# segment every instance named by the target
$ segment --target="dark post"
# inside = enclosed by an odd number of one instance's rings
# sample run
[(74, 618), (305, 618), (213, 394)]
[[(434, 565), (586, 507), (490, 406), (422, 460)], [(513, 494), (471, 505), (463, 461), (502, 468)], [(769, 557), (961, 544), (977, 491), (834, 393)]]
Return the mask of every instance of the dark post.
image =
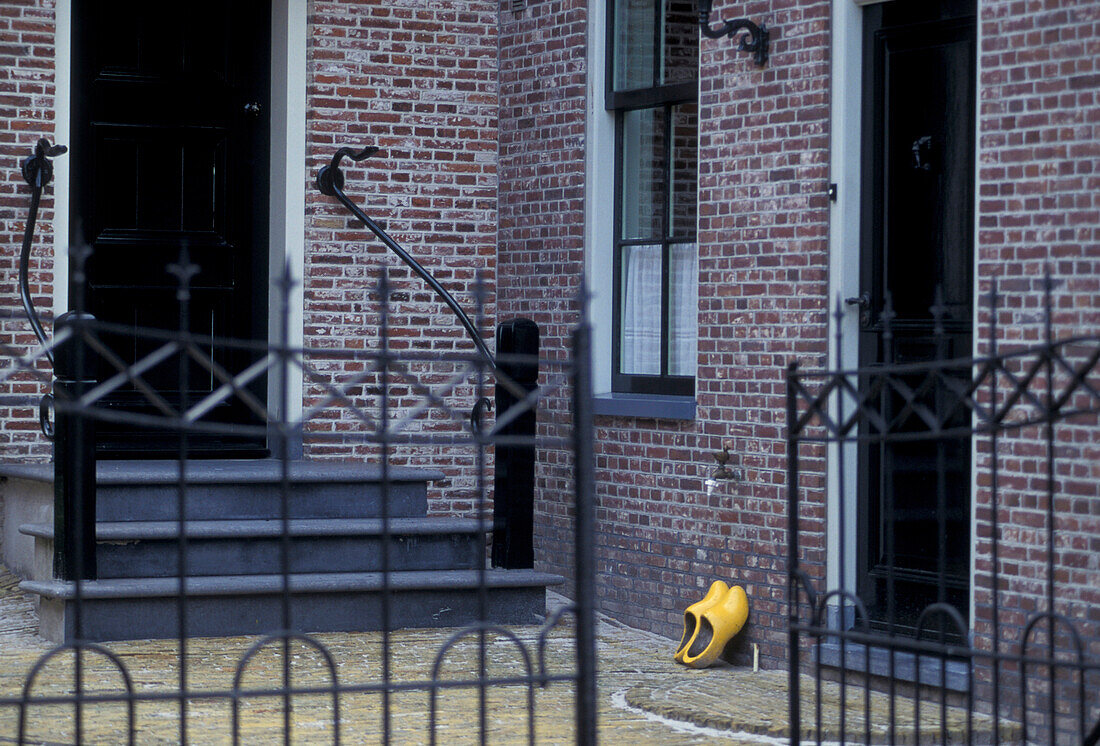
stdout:
[(95, 383), (83, 341), (83, 327), (95, 319), (88, 313), (67, 312), (56, 319), (55, 336), (67, 328), (72, 336), (57, 346), (55, 358), (54, 398), (55, 402), (54, 467), (54, 575), (60, 579), (75, 580), (78, 575), (83, 579), (96, 578), (95, 533), (96, 467), (94, 419), (84, 415), (78, 401)]
[[(494, 506), (492, 561), (494, 566), (508, 569), (534, 567), (533, 536), (534, 480), (536, 411), (532, 406), (514, 419), (500, 426), (498, 434), (505, 441), (498, 444), (495, 451)], [(515, 391), (501, 381), (509, 379), (526, 394), (538, 387), (539, 328), (530, 319), (520, 318), (501, 323), (497, 328), (496, 345), (498, 360), (498, 378), (495, 390), (495, 402), (498, 421), (520, 400)]]
[(577, 658), (576, 727), (575, 742), (581, 746), (594, 746), (597, 742), (597, 662), (595, 637), (597, 604), (595, 583), (596, 571), (595, 525), (596, 515), (594, 466), (591, 361), (591, 330), (587, 322), (582, 322), (573, 333), (573, 348), (574, 374), (573, 378), (575, 483), (576, 487), (574, 564), (575, 568), (575, 605), (577, 612), (576, 654)]

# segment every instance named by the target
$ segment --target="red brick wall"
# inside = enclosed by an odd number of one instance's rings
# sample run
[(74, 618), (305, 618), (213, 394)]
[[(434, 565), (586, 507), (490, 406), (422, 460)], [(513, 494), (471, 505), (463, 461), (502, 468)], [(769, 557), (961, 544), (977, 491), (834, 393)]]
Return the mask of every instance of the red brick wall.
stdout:
[[(358, 166), (345, 162), (346, 191), (475, 315), (474, 283), (479, 271), (485, 280), (485, 338), (491, 341), (495, 316), (495, 271), (497, 208), (497, 72), (496, 3), (489, 1), (431, 3), (408, 0), (312, 2), (309, 9), (307, 130), (308, 168), (311, 179), (338, 147), (377, 145), (381, 153)], [(381, 268), (389, 268), (392, 285), (390, 317), (392, 349), (426, 354), (471, 353), (474, 348), (457, 321), (432, 291), (334, 201), (319, 194), (311, 183), (307, 190), (304, 338), (309, 360), (327, 379), (343, 384), (364, 373), (363, 361), (342, 360), (323, 351), (331, 347), (378, 348), (377, 282)], [(444, 468), (450, 478), (431, 495), (436, 509), (462, 512), (470, 508), (477, 472), (472, 452), (428, 446), (399, 446), (397, 462)], [(376, 452), (358, 441), (371, 424), (357, 419), (347, 407), (330, 406), (307, 426), (305, 448), (306, 458), (364, 458)], [(462, 427), (476, 396), (469, 380), (444, 397), (455, 413), (435, 409), (413, 429), (453, 434)], [(428, 361), (413, 366), (414, 376), (427, 385), (440, 385), (456, 366)], [(373, 417), (379, 412), (372, 385), (353, 386), (350, 400)], [(398, 418), (420, 397), (409, 383), (394, 379), (399, 398), (391, 403)], [(306, 408), (318, 405), (326, 397), (322, 387), (306, 383)]]
[[(785, 365), (794, 359), (809, 367), (823, 366), (827, 351), (827, 287), (829, 83), (829, 2), (774, 2), (746, 6), (743, 12), (774, 29), (769, 63), (761, 69), (730, 40), (702, 40), (700, 82), (699, 215), (699, 359), (696, 384), (697, 414), (695, 423), (663, 427), (653, 477), (636, 489), (608, 473), (607, 492), (649, 514), (645, 537), (666, 551), (641, 571), (651, 590), (634, 598), (617, 593), (625, 607), (641, 608), (646, 627), (679, 637), (683, 608), (701, 597), (714, 578), (746, 586), (753, 616), (736, 657), (746, 660), (751, 642), (761, 643), (761, 664), (772, 668), (785, 659), (786, 533)], [(745, 471), (744, 482), (722, 484), (708, 497), (702, 483), (714, 466), (712, 454), (728, 443)], [(801, 457), (806, 500), (812, 505), (822, 498), (824, 455), (805, 445)], [(823, 561), (823, 513), (811, 508), (803, 525), (805, 562)], [(627, 555), (620, 555), (617, 582), (631, 576)], [(631, 421), (614, 421), (622, 442)]]
[[(40, 136), (54, 140), (54, 3), (50, 0), (6, 0), (0, 7), (0, 304), (4, 310), (0, 320), (0, 344), (25, 354), (38, 344), (22, 311), (18, 287), (19, 256), (29, 207), (31, 190), (20, 173), (19, 163), (29, 155)], [(28, 397), (33, 407), (0, 406), (0, 459), (48, 460), (51, 448), (40, 432), (37, 421), (37, 399), (47, 389), (27, 374), (21, 374), (14, 380), (0, 384), (0, 397), (12, 394)], [(53, 183), (43, 194), (30, 262), (30, 284), (32, 296), (49, 334), (53, 303), (53, 244), (52, 229)], [(11, 360), (5, 359), (3, 365), (6, 369)], [(41, 368), (48, 377), (48, 365)]]
[[(754, 611), (746, 642), (761, 642), (765, 665), (776, 665), (784, 658), (786, 521), (783, 366), (792, 359), (812, 368), (825, 365), (827, 316), (829, 36), (827, 3), (773, 3), (756, 3), (746, 14), (766, 21), (774, 32), (771, 62), (760, 71), (728, 41), (703, 41), (700, 112), (700, 331), (696, 421), (683, 423), (610, 417), (597, 419), (597, 491), (599, 508), (600, 606), (622, 620), (675, 637), (683, 608), (700, 597), (714, 577), (747, 584)], [(1042, 11), (996, 2), (982, 4), (978, 240), (979, 276), (984, 289), (991, 274), (1003, 276), (1002, 342), (1038, 340), (1042, 332), (1040, 275), (1048, 262), (1056, 278), (1055, 325), (1058, 336), (1097, 331), (1100, 275), (1097, 109), (1097, 6), (1049, 2)], [(1095, 497), (1098, 429), (1092, 421), (1059, 427), (1060, 488), (1058, 568), (1061, 610), (1095, 625), (1097, 587)], [(1007, 476), (1023, 480), (1022, 508), (1005, 510), (1005, 520), (1016, 524), (1007, 571), (1020, 576), (1007, 600), (1006, 621), (1021, 626), (1024, 610), (1041, 607), (1045, 533), (1032, 530), (1044, 513), (1034, 477), (1042, 459), (1037, 432), (1029, 432), (1007, 447)], [(824, 452), (807, 445), (799, 457), (810, 502), (802, 519), (804, 561), (820, 570), (824, 557)], [(711, 453), (728, 443), (747, 471), (744, 483), (723, 485), (708, 498), (701, 482), (712, 468)], [(978, 591), (978, 620), (989, 600)], [(979, 556), (988, 552), (987, 532), (978, 545)]]
[[(596, 421), (598, 600), (600, 608), (625, 622), (672, 637), (679, 635), (683, 608), (699, 598), (717, 577), (745, 585), (753, 601), (753, 622), (745, 641), (761, 642), (765, 665), (777, 666), (784, 657), (785, 541), (784, 367), (791, 358), (820, 367), (826, 356), (828, 97), (828, 3), (757, 3), (753, 15), (780, 29), (773, 42), (773, 61), (761, 71), (728, 40), (703, 42), (700, 112), (700, 348), (696, 420), (684, 422), (604, 416)], [(544, 348), (559, 356), (574, 311), (573, 296), (582, 264), (583, 82), (584, 12), (577, 2), (539, 2), (519, 16), (506, 16), (501, 33), (501, 241), (498, 270), (500, 315), (529, 314), (543, 326)], [(560, 496), (571, 488), (570, 460), (565, 452), (539, 449), (538, 555), (547, 569), (571, 573), (571, 514)], [(708, 498), (702, 483), (713, 467), (712, 452), (730, 442), (748, 473), (744, 483), (724, 485)], [(824, 468), (820, 453), (803, 453), (807, 477), (819, 500)], [(554, 434), (563, 409), (540, 409), (540, 434)], [(821, 544), (810, 543), (809, 559), (821, 561)], [(815, 535), (823, 537), (818, 511)]]
[[(773, 28), (772, 60), (761, 70), (730, 40), (704, 40), (701, 54), (699, 185), (699, 361), (696, 420), (680, 422), (620, 417), (598, 417), (596, 439), (600, 607), (626, 622), (677, 638), (683, 611), (716, 577), (746, 585), (754, 609), (745, 642), (761, 642), (764, 666), (780, 666), (784, 653), (786, 519), (783, 367), (791, 360), (821, 368), (827, 352), (829, 2), (757, 0), (743, 11)], [(379, 145), (383, 152), (365, 164), (346, 168), (348, 191), (471, 309), (474, 273), (486, 272), (486, 339), (497, 319), (528, 316), (540, 325), (545, 358), (566, 359), (584, 266), (585, 106), (588, 6), (583, 0), (541, 0), (516, 13), (486, 1), (425, 4), (416, 0), (311, 3), (308, 49), (308, 152), (310, 179), (339, 146)], [(1054, 272), (1057, 335), (1096, 331), (1100, 318), (1100, 69), (1100, 6), (1060, 0), (1024, 7), (1008, 0), (981, 0), (978, 276), (983, 290), (992, 276), (1002, 277), (1001, 341), (1006, 344), (1041, 338), (1040, 279), (1045, 265)], [(325, 378), (346, 383), (365, 371), (364, 365), (325, 352), (335, 346), (377, 347), (376, 285), (379, 267), (392, 269), (392, 346), (432, 355), (473, 349), (448, 311), (423, 284), (311, 184), (307, 191), (305, 332), (310, 361)], [(0, 3), (0, 230), (4, 308), (19, 309), (14, 279), (27, 192), (16, 167), (38, 136), (53, 131), (53, 8), (48, 0)], [(1091, 422), (1059, 426), (1059, 610), (1083, 621), (1093, 649), (1100, 643), (1097, 495), (1100, 430)], [(1045, 568), (1041, 433), (1031, 429), (1004, 446), (1003, 520), (1021, 527), (1005, 534), (1003, 569), (1012, 574), (1003, 598), (1003, 626), (1016, 635), (1027, 612), (1043, 607)], [(542, 567), (571, 574), (573, 471), (569, 452), (550, 440), (569, 435), (570, 393), (566, 387), (542, 404), (539, 415), (537, 549)], [(400, 446), (398, 462), (443, 467), (450, 479), (432, 494), (435, 510), (468, 510), (479, 477), (474, 455), (440, 447)], [(329, 406), (308, 429), (304, 451), (309, 458), (370, 457), (358, 441), (367, 424)], [(807, 445), (800, 457), (809, 504), (803, 517), (805, 562), (823, 566), (824, 454)], [(0, 439), (6, 457), (46, 457), (31, 410), (0, 409)], [(41, 219), (31, 278), (40, 307), (51, 306), (49, 197)], [(468, 379), (446, 397), (457, 414), (434, 413), (420, 424), (433, 433), (456, 433), (475, 397)], [(745, 471), (745, 480), (704, 491), (713, 453), (728, 443)], [(978, 525), (977, 630), (988, 632), (988, 527)], [(25, 347), (33, 341), (24, 321), (0, 321), (0, 341)], [(442, 383), (454, 367), (427, 360), (413, 371), (423, 381)], [(353, 402), (375, 411), (370, 381), (350, 392)], [(989, 520), (985, 482), (977, 495), (980, 522)], [(324, 400), (322, 387), (306, 385), (307, 408)], [(398, 410), (417, 397), (412, 387), (407, 388)]]
[[(1055, 338), (1098, 332), (1100, 322), (1100, 4), (1050, 0), (1025, 7), (1005, 0), (983, 0), (980, 5), (982, 43), (980, 52), (978, 260), (981, 289), (986, 293), (994, 276), (1001, 292), (998, 341), (1002, 349), (1041, 341), (1044, 333), (1043, 275), (1049, 268), (1053, 281), (1053, 330)], [(1100, 653), (1100, 514), (1096, 509), (1100, 495), (1100, 430), (1095, 416), (1058, 425), (1055, 429), (1055, 549), (1055, 610), (1075, 621), (1094, 660)], [(1045, 431), (1035, 427), (1007, 435), (1000, 443), (998, 510), (1002, 583), (999, 596), (1002, 649), (1016, 652), (1027, 618), (1046, 609), (1048, 535)], [(988, 478), (983, 474), (978, 493), (978, 575), (975, 579), (977, 644), (991, 648), (992, 608), (989, 576), (991, 497)], [(1032, 702), (1041, 708), (1030, 720), (1042, 725), (1044, 691)], [(989, 468), (989, 442), (983, 440), (980, 459)], [(1041, 635), (1031, 653), (1045, 654), (1045, 635)], [(1100, 671), (1088, 679), (1089, 692), (1100, 686)], [(1092, 705), (1089, 723), (1100, 717), (1100, 706)], [(1060, 372), (1055, 379), (1056, 388), (1066, 383), (1067, 376)], [(1015, 665), (1000, 680), (1013, 683)], [(1044, 376), (1033, 389), (1045, 395)], [(1017, 699), (1015, 685), (1009, 691), (1010, 704)], [(989, 313), (981, 312), (981, 324), (988, 324)], [(1059, 728), (1077, 726), (1063, 718)]]
[[(498, 311), (500, 320), (527, 316), (539, 325), (543, 358), (561, 362), (569, 357), (570, 333), (580, 319), (578, 301), (584, 266), (584, 177), (587, 4), (584, 0), (537, 0), (520, 13), (502, 10), (500, 33), (500, 237), (498, 253)], [(564, 449), (547, 445), (547, 439), (570, 437), (571, 393), (566, 387), (551, 394), (538, 408), (538, 433), (543, 440), (536, 466), (536, 561), (542, 568), (572, 576), (572, 456)], [(555, 372), (543, 365), (539, 383), (545, 385)]]

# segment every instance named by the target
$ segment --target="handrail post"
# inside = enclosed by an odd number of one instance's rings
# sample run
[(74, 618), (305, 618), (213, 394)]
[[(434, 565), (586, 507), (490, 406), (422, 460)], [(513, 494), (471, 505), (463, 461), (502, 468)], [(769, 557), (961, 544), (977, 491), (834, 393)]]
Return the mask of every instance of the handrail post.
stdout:
[(94, 579), (97, 573), (95, 552), (96, 482), (95, 423), (83, 410), (80, 398), (96, 384), (84, 342), (84, 329), (95, 320), (90, 314), (70, 311), (58, 317), (55, 323), (55, 334), (67, 330), (70, 334), (56, 349), (54, 390), (55, 406), (54, 445), (54, 576), (63, 580)]
[[(492, 552), (493, 567), (512, 568), (534, 568), (533, 519), (534, 511), (536, 410), (532, 406), (497, 429), (495, 434), (505, 441), (496, 445), (494, 484), (494, 518)], [(500, 371), (514, 383), (514, 388), (499, 384), (495, 389), (497, 419), (520, 402), (519, 390), (529, 393), (538, 387), (539, 328), (532, 320), (518, 317), (497, 326), (496, 345)]]

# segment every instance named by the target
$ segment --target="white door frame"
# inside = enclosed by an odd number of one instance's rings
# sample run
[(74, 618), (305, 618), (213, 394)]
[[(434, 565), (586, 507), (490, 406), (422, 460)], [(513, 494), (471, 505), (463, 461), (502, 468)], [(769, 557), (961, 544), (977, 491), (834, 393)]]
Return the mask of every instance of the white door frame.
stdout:
[[(830, 210), (828, 323), (829, 335), (828, 365), (831, 370), (857, 368), (859, 356), (857, 311), (845, 306), (841, 324), (843, 348), (838, 359), (835, 341), (838, 328), (833, 314), (836, 302), (859, 294), (862, 95), (862, 58), (863, 6), (892, 0), (833, 0), (831, 19), (832, 42), (831, 81), (830, 182), (837, 186), (837, 197)], [(830, 443), (827, 454), (827, 589), (841, 588), (839, 527), (841, 519), (840, 448)], [(857, 567), (858, 465), (857, 449), (852, 445), (844, 451), (844, 519), (846, 527), (844, 588), (855, 592)], [(972, 356), (978, 353), (979, 263), (980, 250), (978, 225), (980, 185), (980, 111), (975, 115), (974, 262), (974, 327)], [(975, 575), (977, 525), (977, 438), (973, 438), (971, 458), (971, 526), (970, 577)], [(980, 85), (982, 25), (977, 23), (975, 85)], [(975, 620), (975, 586), (970, 582), (970, 620)], [(979, 20), (981, 16), (982, 0), (976, 0)], [(980, 92), (975, 96), (976, 106), (980, 106)]]

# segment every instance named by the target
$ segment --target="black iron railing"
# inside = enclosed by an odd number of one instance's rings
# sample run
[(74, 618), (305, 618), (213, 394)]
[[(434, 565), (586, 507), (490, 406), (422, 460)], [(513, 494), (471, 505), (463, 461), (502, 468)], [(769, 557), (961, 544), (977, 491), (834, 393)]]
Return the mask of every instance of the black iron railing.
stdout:
[[(21, 301), (29, 323), (52, 366), (54, 362), (53, 350), (43, 328), (32, 298), (29, 285), (29, 260), (43, 188), (53, 179), (53, 167), (51, 159), (67, 152), (67, 147), (60, 145), (52, 145), (43, 137), (36, 143), (33, 154), (22, 161), (21, 170), (24, 179), (31, 186), (31, 200), (22, 243), (19, 264), (19, 289)], [(48, 393), (40, 400), (39, 413), (40, 425), (46, 437), (53, 439), (53, 429), (48, 415), (53, 398), (52, 393)]]
[[(793, 362), (787, 371), (788, 503), (789, 702), (791, 744), (807, 741), (871, 742), (1098, 743), (1100, 706), (1085, 694), (1100, 685), (1100, 660), (1095, 655), (1098, 626), (1086, 610), (1088, 601), (1064, 569), (1075, 562), (1066, 525), (1075, 520), (1072, 483), (1066, 463), (1077, 443), (1093, 442), (1100, 409), (1100, 337), (1094, 334), (1058, 340), (1053, 335), (1052, 281), (1045, 282), (1043, 340), (1034, 346), (1008, 351), (998, 350), (998, 299), (995, 279), (986, 300), (988, 356), (866, 366), (857, 370), (803, 371)], [(799, 471), (802, 448), (819, 450), (826, 443), (835, 451), (836, 586), (823, 587), (803, 552), (820, 552), (823, 529), (818, 495), (811, 498)], [(881, 478), (859, 494), (855, 511), (848, 506), (846, 454), (859, 455), (861, 479), (867, 477), (871, 454), (890, 456), (916, 444), (935, 466), (927, 478), (908, 477), (924, 495), (924, 503), (895, 500), (895, 488)], [(952, 536), (947, 523), (948, 510), (962, 508), (974, 532), (973, 595), (955, 593), (946, 559)], [(917, 593), (901, 548), (917, 545), (936, 565), (925, 579), (936, 591), (928, 597)], [(879, 540), (886, 573), (874, 586), (860, 578), (872, 574), (863, 559), (852, 573), (850, 549)], [(872, 499), (883, 501), (879, 517), (850, 542), (848, 517), (868, 510)], [(947, 467), (947, 453), (972, 448), (977, 462), (962, 474)], [(933, 515), (922, 531), (903, 530), (916, 506)], [(959, 507), (959, 482), (973, 480), (974, 495)], [(884, 313), (884, 345), (888, 351), (895, 331)], [(843, 348), (838, 301), (836, 346), (838, 359)], [(839, 685), (838, 708), (824, 687)], [(1020, 452), (1031, 454), (1033, 463), (1020, 467)], [(942, 339), (944, 325), (937, 320), (935, 336)], [(900, 468), (897, 457), (881, 470)]]
[(319, 190), (327, 196), (333, 196), (359, 220), (389, 249), (417, 274), (443, 301), (453, 313), (491, 369), (496, 372), (497, 363), (493, 355), (478, 333), (476, 326), (450, 292), (440, 284), (436, 278), (402, 247), (375, 221), (363, 212), (346, 194), (343, 189), (345, 179), (339, 165), (345, 156), (356, 162), (365, 160), (378, 152), (378, 147), (368, 146), (357, 152), (347, 147), (337, 150), (328, 166), (322, 167), (318, 173), (316, 181)]
[[(473, 343), (496, 382), (496, 408), (499, 413), (512, 409), (514, 404), (537, 396), (539, 331), (535, 323), (527, 319), (516, 319), (501, 324), (497, 331), (497, 352), (503, 359), (495, 357), (480, 335), (475, 324), (450, 292), (424, 267), (374, 220), (355, 204), (344, 191), (345, 176), (339, 167), (345, 156), (355, 162), (364, 161), (378, 152), (378, 147), (368, 146), (359, 151), (346, 147), (337, 150), (328, 165), (319, 170), (315, 183), (321, 193), (335, 198), (434, 291), (452, 312)], [(495, 565), (505, 567), (533, 567), (534, 450), (525, 445), (514, 447), (504, 446), (496, 453), (495, 520), (493, 559)], [(499, 419), (494, 430), (497, 435), (525, 438), (535, 435), (535, 412), (527, 408), (520, 417)], [(490, 398), (479, 396), (469, 415), (471, 431), (480, 432), (482, 417), (493, 407)]]
[[(201, 420), (208, 407), (190, 403), (184, 375), (182, 396), (161, 403), (154, 415), (113, 410), (103, 402), (124, 384), (155, 397), (152, 386), (137, 385), (151, 368), (178, 355), (197, 359), (214, 344), (190, 331), (190, 272), (178, 273), (179, 329), (135, 329), (148, 353), (130, 364), (105, 359), (119, 369), (92, 390), (57, 398), (58, 419), (151, 426), (179, 435), (181, 448), (159, 490), (128, 503), (129, 530), (157, 532), (122, 542), (100, 535), (97, 552), (155, 550), (154, 542), (169, 541), (166, 564), (140, 558), (102, 563), (100, 580), (84, 579), (79, 558), (74, 582), (34, 581), (23, 586), (67, 607), (56, 634), (66, 641), (34, 660), (20, 690), (0, 692), (0, 742), (33, 743), (49, 740), (82, 743), (111, 726), (111, 742), (191, 742), (203, 712), (222, 713), (214, 740), (290, 740), (306, 731), (311, 742), (435, 742), (444, 738), (488, 742), (495, 726), (497, 696), (525, 695), (513, 711), (526, 727), (512, 740), (535, 744), (540, 723), (564, 717), (557, 700), (573, 705), (576, 743), (596, 743), (595, 610), (589, 330), (579, 326), (568, 355), (545, 361), (546, 380), (537, 395), (572, 403), (573, 423), (541, 437), (539, 445), (571, 454), (576, 482), (569, 504), (576, 521), (574, 586), (578, 598), (539, 622), (533, 615), (512, 616), (541, 591), (504, 596), (540, 574), (492, 570), (484, 562), (489, 492), (484, 478), (476, 479), (473, 524), (457, 529), (470, 535), (447, 550), (464, 569), (441, 568), (435, 556), (425, 571), (396, 564), (410, 546), (401, 539), (411, 523), (428, 520), (426, 499), (415, 516), (396, 515), (391, 506), (421, 504), (407, 501), (408, 477), (397, 474), (395, 455), (407, 447), (440, 447), (484, 465), (487, 451), (520, 440), (497, 433), (422, 430), (416, 417), (391, 417), (392, 406), (422, 412), (429, 405), (454, 414), (434, 392), (413, 384), (414, 403), (409, 401), (409, 371), (423, 365), (425, 355), (386, 345), (390, 298), (384, 271), (377, 286), (381, 343), (376, 350), (357, 345), (313, 351), (289, 346), (285, 322), (274, 341), (218, 339), (218, 345), (265, 350), (263, 368), (274, 379), (279, 407), (264, 412), (262, 426), (277, 439), (261, 506), (270, 551), (257, 544), (223, 553), (213, 579), (202, 573), (204, 529), (238, 519), (209, 497), (212, 484), (185, 448), (187, 437), (204, 432), (231, 433), (258, 425)], [(318, 441), (378, 453), (377, 491), (369, 498), (365, 481), (345, 502), (291, 481), (302, 465), (291, 461), (286, 444), (294, 432), (313, 431)], [(333, 571), (320, 581), (300, 528), (314, 518), (330, 525), (334, 501), (353, 513), (340, 528), (340, 543), (321, 552), (329, 556), (347, 546), (349, 525), (369, 518), (374, 549), (354, 552), (365, 561), (359, 572)], [(287, 417), (294, 368), (305, 380), (323, 381), (322, 369), (309, 363), (310, 355), (351, 361), (366, 377), (348, 381), (325, 381), (326, 396), (296, 417)], [(109, 641), (130, 633), (128, 628), (153, 623), (137, 637), (168, 637), (166, 678), (134, 683), (147, 655), (130, 656)], [(327, 618), (314, 612), (331, 593), (331, 615), (350, 614), (357, 629), (376, 631), (373, 638), (355, 638), (369, 660), (345, 649), (352, 624), (331, 626), (342, 634), (329, 640), (307, 633)], [(56, 358), (63, 366), (67, 348), (105, 356), (103, 340), (118, 325), (78, 320)], [(217, 643), (228, 668), (197, 653), (204, 648), (190, 638), (229, 634), (206, 624), (250, 625), (232, 634), (263, 634), (244, 643)], [(95, 513), (87, 509), (65, 516), (78, 547), (94, 545)], [(0, 387), (28, 372), (25, 358), (0, 342)], [(481, 382), (487, 367), (479, 354), (433, 355), (445, 365), (465, 366)], [(237, 371), (219, 371), (220, 398), (247, 396)], [(360, 426), (343, 433), (310, 428), (311, 421), (327, 421), (334, 409)], [(415, 724), (397, 707), (412, 694), (434, 704)], [(433, 638), (398, 637), (405, 626), (447, 626), (457, 628)], [(277, 289), (281, 315), (286, 320), (292, 283), (285, 274)], [(376, 405), (356, 404), (364, 379), (377, 383)], [(497, 419), (515, 418), (539, 403), (528, 396)], [(407, 644), (432, 645), (421, 662), (407, 660)], [(114, 612), (106, 603), (144, 604), (139, 612)], [(420, 600), (437, 590), (459, 593), (454, 600)], [(74, 278), (82, 271), (85, 252), (73, 256)], [(256, 719), (273, 704), (283, 715)], [(310, 711), (299, 705), (304, 702), (324, 702)], [(233, 597), (225, 593), (226, 583), (237, 584)], [(48, 676), (48, 665), (69, 667)], [(468, 694), (458, 710), (453, 695)], [(152, 509), (144, 518), (130, 511)], [(307, 503), (319, 512), (302, 514)]]

